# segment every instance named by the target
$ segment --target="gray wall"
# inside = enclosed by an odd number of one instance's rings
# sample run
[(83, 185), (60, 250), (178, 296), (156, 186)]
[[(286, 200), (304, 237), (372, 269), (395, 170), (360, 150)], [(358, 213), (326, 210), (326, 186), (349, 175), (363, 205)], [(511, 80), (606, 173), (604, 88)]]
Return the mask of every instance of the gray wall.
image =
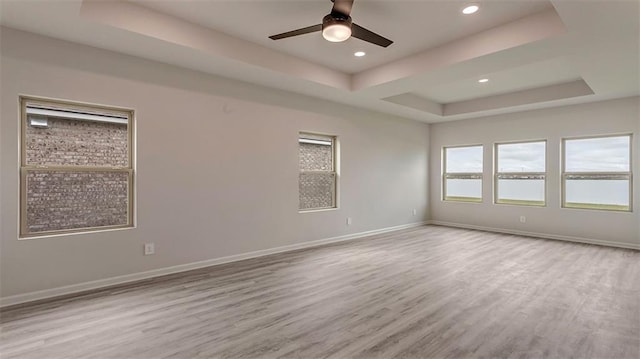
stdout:
[[(141, 59), (3, 28), (1, 33), (0, 194), (0, 295), (4, 297), (243, 253), (422, 221), (427, 219), (464, 225), (640, 245), (639, 189), (640, 125), (638, 98), (619, 100), (430, 125), (396, 118), (289, 93), (207, 75)], [(18, 184), (19, 94), (56, 98), (134, 108), (137, 118), (137, 228), (18, 241)], [(484, 184), (485, 202), (480, 204), (440, 202), (440, 152), (442, 146), (481, 143), (490, 148), (496, 141), (548, 139), (548, 192), (546, 208), (492, 205), (491, 165), (486, 167)], [(569, 136), (634, 132), (635, 213), (622, 213), (560, 209), (559, 147), (562, 136)], [(311, 213), (298, 213), (298, 132), (337, 134), (340, 145), (340, 209)], [(142, 243), (155, 241), (157, 255), (142, 256)], [(492, 164), (491, 151), (485, 151), (485, 163)], [(527, 216), (527, 223), (518, 223), (519, 215)], [(346, 217), (353, 217), (353, 225), (346, 226)]]
[[(217, 77), (114, 53), (3, 28), (1, 35), (1, 112), (0, 135), (1, 293), (3, 297), (281, 246), (424, 221), (428, 218), (428, 125)], [(137, 151), (137, 228), (131, 229), (23, 240), (18, 240), (18, 186), (19, 94), (47, 97), (132, 108), (136, 111)], [(337, 135), (340, 145), (340, 209), (309, 213), (298, 213), (298, 135), (300, 131)], [(142, 244), (149, 241), (156, 242), (156, 255), (142, 256)], [(353, 217), (352, 225), (346, 226), (346, 217)]]
[[(625, 243), (640, 246), (640, 233), (638, 224), (640, 220), (640, 186), (638, 172), (640, 168), (640, 144), (639, 97), (495, 116), (477, 119), (431, 125), (430, 198), (431, 220), (459, 224), (465, 226), (488, 228), (547, 235), (554, 237), (571, 237), (596, 241)], [(571, 209), (561, 209), (560, 174), (561, 159), (560, 144), (563, 137), (580, 136), (633, 133), (633, 145), (632, 169), (635, 173), (634, 213)], [(492, 179), (493, 145), (497, 142), (547, 139), (547, 207), (534, 207), (493, 204)], [(483, 203), (463, 203), (441, 201), (441, 152), (443, 146), (460, 145), (467, 144), (484, 144), (484, 150)], [(520, 216), (526, 216), (526, 223), (519, 223)]]

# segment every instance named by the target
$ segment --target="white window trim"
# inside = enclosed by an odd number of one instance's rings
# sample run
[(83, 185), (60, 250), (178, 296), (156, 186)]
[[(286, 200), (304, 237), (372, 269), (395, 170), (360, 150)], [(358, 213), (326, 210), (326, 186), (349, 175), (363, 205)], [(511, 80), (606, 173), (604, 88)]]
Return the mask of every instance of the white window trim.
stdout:
[[(547, 139), (541, 140), (528, 140), (520, 141), (500, 142), (494, 144), (494, 181), (493, 186), (494, 200), (494, 204), (505, 205), (530, 206), (539, 207), (546, 207), (547, 203)], [(498, 171), (499, 167), (498, 154), (498, 149), (500, 145), (524, 144), (531, 143), (538, 143), (543, 142), (545, 146), (545, 150), (544, 154), (545, 160), (545, 172), (502, 172)], [(499, 197), (498, 185), (500, 176), (527, 177), (541, 177), (544, 182), (544, 194), (543, 203), (535, 203), (538, 201), (522, 200), (500, 200)], [(519, 201), (518, 203), (510, 202), (512, 201)]]
[[(319, 207), (303, 209), (298, 208), (298, 213), (306, 213), (328, 211), (339, 209), (338, 203), (339, 195), (339, 165), (338, 161), (339, 157), (339, 153), (338, 136), (303, 131), (298, 133), (298, 144), (303, 143), (323, 145), (332, 146), (332, 171), (305, 171), (299, 170), (299, 173), (331, 173), (334, 177), (334, 185), (332, 202), (332, 206), (328, 207)], [(315, 136), (329, 138), (331, 138), (331, 141), (322, 140), (313, 138)], [(312, 138), (305, 138), (305, 135), (306, 135)], [(301, 196), (299, 192), (297, 196)]]
[[(442, 150), (442, 189), (441, 200), (446, 202), (477, 203), (482, 203), (484, 199), (484, 184), (483, 177), (485, 165), (484, 156), (484, 144), (473, 144), (469, 145), (442, 146)], [(482, 162), (483, 172), (474, 172), (462, 173), (458, 172), (454, 173), (447, 173), (446, 160), (447, 149), (456, 148), (467, 148), (470, 147), (480, 147), (482, 151)], [(472, 200), (459, 199), (459, 197), (447, 197), (447, 190), (446, 185), (447, 179), (481, 179), (481, 197), (476, 199), (476, 197)]]
[[(616, 212), (633, 212), (633, 133), (623, 133), (621, 134), (615, 134), (573, 137), (566, 137), (561, 139), (561, 171), (561, 206), (563, 209), (594, 210)], [(615, 137), (629, 137), (629, 171), (597, 172), (566, 172), (566, 141), (577, 140), (605, 138), (613, 138)], [(573, 176), (579, 176), (583, 179), (600, 179), (604, 177), (615, 177), (619, 175), (620, 179), (627, 180), (629, 184), (629, 204), (628, 209), (602, 208), (592, 208), (578, 204), (567, 206), (566, 197), (566, 180)]]
[[(63, 235), (131, 228), (135, 228), (135, 178), (134, 173), (135, 145), (134, 141), (135, 121), (134, 111), (129, 109), (44, 98), (25, 96), (20, 96), (20, 153), (20, 200), (19, 223), (19, 239), (29, 239), (53, 237)], [(128, 193), (127, 224), (79, 228), (33, 232), (29, 232), (27, 222), (27, 179), (29, 171), (45, 171), (58, 172), (62, 171), (85, 172), (115, 172), (128, 174)], [(32, 115), (41, 116), (45, 113), (34, 113), (37, 109), (53, 111), (51, 117), (64, 117), (77, 115), (71, 119), (118, 123), (124, 118), (127, 125), (128, 137), (128, 167), (104, 166), (37, 165), (27, 163), (26, 148), (26, 135), (27, 119)], [(91, 116), (99, 116), (102, 120), (93, 120)]]

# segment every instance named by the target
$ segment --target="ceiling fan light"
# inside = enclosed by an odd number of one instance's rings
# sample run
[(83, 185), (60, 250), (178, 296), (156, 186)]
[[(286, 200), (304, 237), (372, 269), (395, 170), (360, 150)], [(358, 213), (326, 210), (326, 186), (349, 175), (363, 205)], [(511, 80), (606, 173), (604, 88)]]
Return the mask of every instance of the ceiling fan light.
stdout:
[(341, 42), (347, 40), (352, 35), (351, 29), (348, 25), (339, 23), (335, 23), (337, 24), (332, 24), (327, 26), (323, 28), (322, 33), (323, 37), (328, 41), (333, 42)]
[(351, 37), (352, 32), (351, 29), (352, 22), (350, 17), (332, 13), (327, 15), (323, 18), (322, 27), (322, 34), (324, 38), (328, 41), (333, 42), (341, 42), (346, 40)]

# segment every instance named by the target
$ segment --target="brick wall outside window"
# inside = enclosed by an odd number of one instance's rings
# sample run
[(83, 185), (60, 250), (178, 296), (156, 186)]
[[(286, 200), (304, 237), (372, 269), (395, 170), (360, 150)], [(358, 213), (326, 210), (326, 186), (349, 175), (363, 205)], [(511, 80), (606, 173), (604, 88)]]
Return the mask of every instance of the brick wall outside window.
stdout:
[[(124, 225), (128, 224), (129, 198), (129, 174), (125, 172), (113, 172), (97, 170), (86, 172), (69, 170), (30, 170), (26, 176), (26, 222), (28, 233), (108, 226)], [(25, 128), (25, 143), (26, 165), (38, 166), (129, 167), (127, 124), (101, 122), (49, 117), (47, 128), (31, 127), (28, 118)]]
[[(334, 146), (308, 143), (299, 143), (299, 209), (330, 208), (335, 206), (335, 198), (336, 178), (334, 166)], [(320, 136), (305, 136), (301, 135), (301, 137), (315, 137), (320, 139), (333, 141), (332, 137)]]
[(128, 167), (127, 130), (127, 124), (74, 120), (48, 117), (48, 128), (40, 128), (27, 125), (26, 130), (26, 156), (28, 164), (45, 165), (105, 166)]
[(37, 232), (120, 225), (127, 223), (128, 195), (127, 187), (128, 183), (128, 174), (113, 172), (74, 172), (30, 171), (27, 177), (27, 224), (30, 232)]

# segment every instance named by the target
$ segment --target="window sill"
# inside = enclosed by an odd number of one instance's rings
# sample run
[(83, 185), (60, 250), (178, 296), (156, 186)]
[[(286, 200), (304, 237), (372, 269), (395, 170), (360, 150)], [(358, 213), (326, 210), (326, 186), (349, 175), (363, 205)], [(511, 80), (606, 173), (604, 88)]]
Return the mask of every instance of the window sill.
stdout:
[(494, 204), (499, 205), (515, 206), (534, 207), (547, 207), (546, 202), (540, 201), (515, 200), (502, 200), (494, 202)]
[(442, 199), (443, 202), (452, 203), (467, 203), (482, 204), (484, 200), (480, 199), (465, 199), (459, 198), (461, 199), (455, 198), (448, 197), (450, 198), (446, 198)]
[(564, 209), (575, 210), (599, 211), (603, 212), (626, 213), (633, 213), (633, 209), (629, 206), (613, 205), (591, 205), (587, 204), (579, 205), (578, 204), (574, 205), (569, 205), (565, 204), (560, 208)]
[(300, 210), (297, 212), (301, 214), (308, 213), (323, 212), (330, 211), (334, 211), (340, 209), (337, 207), (333, 207), (329, 208), (325, 208), (311, 209)]
[(110, 232), (128, 230), (135, 229), (137, 226), (120, 226), (116, 227), (112, 227), (100, 229), (82, 229), (75, 231), (62, 231), (55, 233), (50, 232), (41, 234), (33, 233), (35, 234), (19, 235), (17, 240), (26, 240), (45, 239), (59, 237), (81, 235), (88, 235), (96, 233)]

